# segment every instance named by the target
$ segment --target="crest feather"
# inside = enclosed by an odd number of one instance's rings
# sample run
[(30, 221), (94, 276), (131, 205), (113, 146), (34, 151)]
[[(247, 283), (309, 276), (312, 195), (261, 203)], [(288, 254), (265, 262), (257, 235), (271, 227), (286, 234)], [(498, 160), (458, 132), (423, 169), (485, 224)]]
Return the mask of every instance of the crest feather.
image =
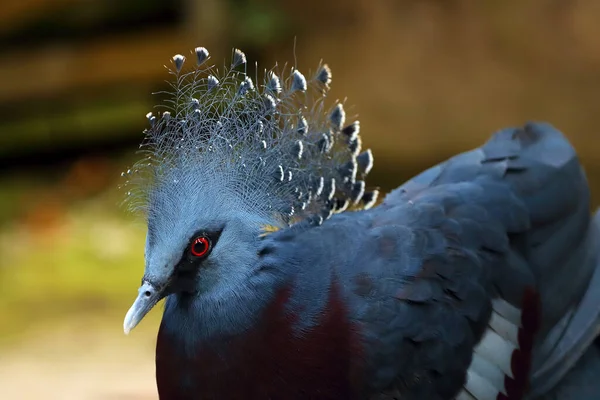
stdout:
[(244, 53), (236, 48), (233, 52), (232, 61), (222, 72), (208, 63), (209, 53), (204, 47), (198, 47), (192, 52), (197, 62), (186, 71), (186, 57), (178, 54), (172, 58), (173, 68), (169, 68), (171, 91), (163, 93), (167, 98), (157, 114), (148, 113), (149, 128), (145, 130), (145, 138), (141, 146), (144, 158), (126, 173), (128, 194), (132, 208), (150, 213), (153, 203), (171, 201), (168, 196), (185, 196), (183, 189), (177, 189), (178, 182), (185, 181), (188, 191), (191, 183), (203, 189), (223, 192), (260, 214), (273, 215), (289, 224), (304, 220), (320, 223), (333, 213), (372, 205), (374, 192), (365, 192), (365, 176), (370, 171), (373, 160), (371, 151), (360, 154), (359, 122), (353, 121), (346, 125), (347, 116), (342, 103), (336, 101), (328, 108), (325, 103), (331, 82), (331, 69), (326, 65), (320, 65), (313, 77), (309, 79), (295, 68), (278, 70), (277, 66), (266, 72), (261, 79), (252, 79), (246, 72), (247, 61)]

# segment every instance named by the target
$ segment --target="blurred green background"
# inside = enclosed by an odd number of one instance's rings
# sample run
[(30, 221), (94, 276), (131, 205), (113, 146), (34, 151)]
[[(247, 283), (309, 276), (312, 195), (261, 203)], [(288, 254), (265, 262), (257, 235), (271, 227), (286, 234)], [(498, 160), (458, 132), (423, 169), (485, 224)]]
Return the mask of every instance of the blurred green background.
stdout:
[(230, 56), (232, 47), (238, 47), (265, 68), (275, 62), (296, 62), (301, 70), (314, 69), (322, 57), (333, 68), (333, 98), (348, 97), (349, 111), (359, 115), (364, 140), (374, 151), (376, 160), (370, 183), (389, 189), (419, 171), (455, 153), (480, 145), (495, 129), (532, 120), (549, 120), (566, 133), (579, 151), (595, 194), (600, 186), (599, 142), (596, 129), (600, 122), (600, 3), (596, 0), (513, 0), (509, 1), (419, 0), (201, 0), (3, 0), (0, 10), (0, 399), (155, 399), (153, 350), (160, 310), (155, 310), (129, 338), (122, 335), (122, 317), (134, 298), (143, 269), (144, 221), (121, 210), (120, 172), (132, 163), (146, 120), (144, 116), (158, 99), (150, 94), (165, 87), (165, 66), (175, 52), (186, 54), (197, 45), (208, 47), (216, 64)]

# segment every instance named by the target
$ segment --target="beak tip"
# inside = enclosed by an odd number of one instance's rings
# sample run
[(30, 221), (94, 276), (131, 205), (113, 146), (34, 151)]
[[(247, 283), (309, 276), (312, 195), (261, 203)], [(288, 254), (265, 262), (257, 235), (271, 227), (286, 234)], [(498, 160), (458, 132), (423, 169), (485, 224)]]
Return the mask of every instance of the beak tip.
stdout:
[(137, 325), (134, 318), (136, 313), (135, 311), (136, 309), (134, 304), (128, 311), (124, 319), (123, 324), (123, 330), (125, 335), (129, 335), (129, 334), (133, 328)]
[(123, 330), (125, 335), (128, 335), (135, 326), (137, 324), (134, 322), (135, 318), (137, 306), (136, 308), (137, 299), (136, 301), (127, 312), (124, 318), (123, 323)]

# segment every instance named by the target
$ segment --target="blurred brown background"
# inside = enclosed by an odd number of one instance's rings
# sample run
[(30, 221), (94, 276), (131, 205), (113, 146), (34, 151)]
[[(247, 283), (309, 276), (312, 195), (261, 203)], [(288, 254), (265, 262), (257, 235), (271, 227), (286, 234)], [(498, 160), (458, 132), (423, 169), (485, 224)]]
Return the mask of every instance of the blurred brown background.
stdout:
[(122, 335), (122, 317), (136, 293), (143, 266), (144, 222), (118, 208), (123, 195), (117, 189), (120, 174), (132, 161), (146, 121), (144, 116), (157, 99), (150, 94), (163, 88), (167, 75), (163, 67), (174, 53), (188, 54), (197, 45), (208, 47), (216, 64), (230, 56), (231, 47), (238, 47), (265, 68), (276, 60), (296, 62), (301, 69), (314, 68), (322, 57), (333, 69), (335, 97), (348, 97), (349, 112), (359, 114), (364, 139), (377, 155), (371, 181), (387, 190), (420, 170), (455, 153), (480, 145), (496, 129), (533, 120), (549, 120), (566, 133), (580, 153), (595, 193), (600, 185), (599, 143), (596, 128), (600, 123), (600, 2), (593, 0), (468, 1), (464, 0), (298, 0), (290, 1), (268, 0), (3, 0), (0, 10), (0, 399), (154, 399), (153, 348), (159, 314), (158, 310), (127, 338)]

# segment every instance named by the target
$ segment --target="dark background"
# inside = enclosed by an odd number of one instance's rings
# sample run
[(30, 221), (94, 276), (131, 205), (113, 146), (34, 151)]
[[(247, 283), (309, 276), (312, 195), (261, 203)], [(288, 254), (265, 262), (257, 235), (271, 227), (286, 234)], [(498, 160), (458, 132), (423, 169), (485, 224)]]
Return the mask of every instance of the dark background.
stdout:
[(359, 115), (363, 139), (376, 155), (370, 183), (388, 190), (419, 171), (458, 152), (480, 145), (494, 130), (532, 120), (549, 120), (570, 137), (588, 172), (594, 194), (600, 185), (599, 143), (596, 128), (600, 121), (600, 2), (593, 0), (468, 1), (464, 0), (292, 0), (175, 0), (3, 0), (0, 9), (0, 398), (13, 399), (41, 397), (48, 399), (154, 399), (153, 343), (160, 312), (156, 312), (127, 338), (122, 335), (122, 317), (136, 293), (143, 266), (144, 221), (119, 208), (123, 195), (118, 189), (120, 172), (130, 166), (147, 120), (144, 116), (158, 99), (150, 93), (163, 89), (167, 78), (164, 66), (175, 53), (187, 54), (198, 45), (207, 47), (217, 65), (230, 56), (232, 47), (238, 47), (265, 69), (276, 61), (296, 63), (301, 70), (314, 69), (322, 57), (333, 69), (333, 98), (348, 97), (349, 113)]

